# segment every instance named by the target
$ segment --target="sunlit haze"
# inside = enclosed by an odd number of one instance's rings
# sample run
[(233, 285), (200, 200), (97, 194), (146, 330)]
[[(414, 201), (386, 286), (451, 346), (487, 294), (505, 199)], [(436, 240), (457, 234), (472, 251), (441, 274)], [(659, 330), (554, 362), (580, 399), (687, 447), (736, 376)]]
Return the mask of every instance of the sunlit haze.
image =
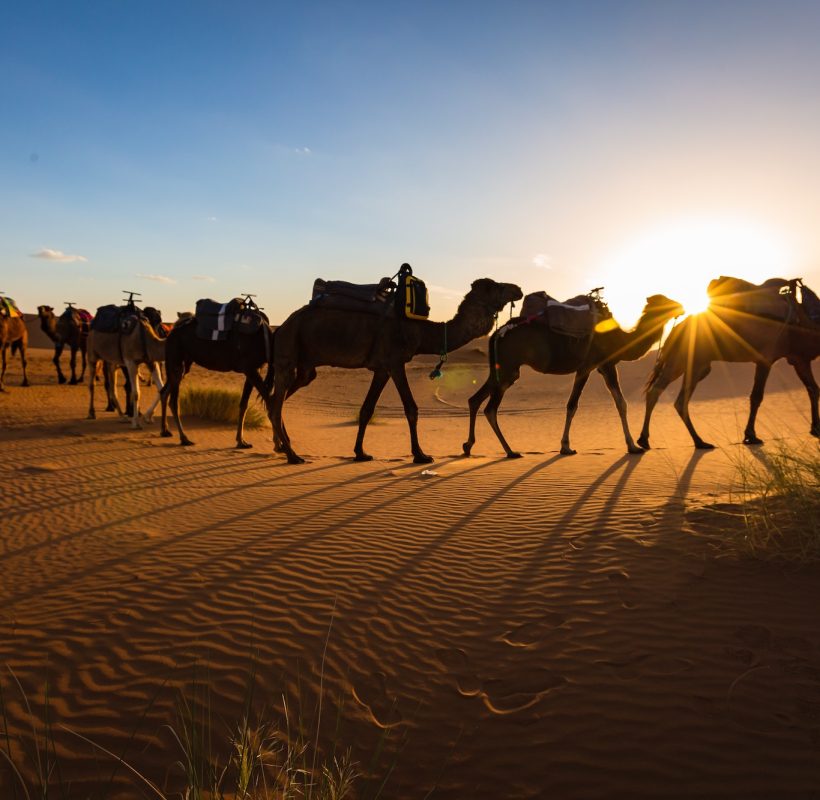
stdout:
[(0, 26), (0, 287), (27, 311), (72, 300), (90, 308), (120, 300), (122, 289), (135, 289), (170, 318), (206, 295), (220, 300), (253, 291), (276, 323), (308, 299), (314, 277), (374, 282), (408, 260), (431, 287), (432, 319), (450, 317), (472, 281), (484, 275), (566, 299), (599, 284), (623, 325), (633, 322), (648, 294), (663, 293), (696, 310), (708, 279), (731, 272), (753, 280), (775, 275), (820, 284), (820, 207), (819, 3), (683, 2), (242, 4), (200, 1), (80, 4), (51, 1), (10, 5)]

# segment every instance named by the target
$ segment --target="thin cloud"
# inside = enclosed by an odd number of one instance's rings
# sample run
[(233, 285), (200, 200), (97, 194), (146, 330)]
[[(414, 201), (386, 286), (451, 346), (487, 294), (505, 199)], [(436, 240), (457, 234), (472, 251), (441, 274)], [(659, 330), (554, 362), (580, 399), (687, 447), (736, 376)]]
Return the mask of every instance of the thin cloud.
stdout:
[(552, 269), (553, 266), (551, 257), (547, 254), (539, 253), (534, 256), (532, 260), (532, 264), (536, 267), (541, 269), (548, 270)]
[(295, 154), (308, 156), (313, 153), (309, 147), (298, 147), (293, 149)]
[(44, 248), (34, 253), (30, 254), (31, 257), (60, 262), (86, 262), (87, 258), (81, 255), (71, 254), (67, 254), (61, 251), (49, 248)]
[(219, 219), (215, 216), (209, 216), (205, 219), (210, 222), (217, 222), (218, 220)]
[(443, 296), (460, 299), (464, 296), (463, 292), (445, 287), (430, 284), (426, 284), (429, 291)]
[(137, 273), (136, 277), (161, 283), (168, 284), (175, 284), (178, 282), (176, 280), (164, 275), (150, 274)]
[(205, 275), (194, 275), (190, 277), (193, 280), (206, 282), (211, 283), (215, 282), (215, 278)]

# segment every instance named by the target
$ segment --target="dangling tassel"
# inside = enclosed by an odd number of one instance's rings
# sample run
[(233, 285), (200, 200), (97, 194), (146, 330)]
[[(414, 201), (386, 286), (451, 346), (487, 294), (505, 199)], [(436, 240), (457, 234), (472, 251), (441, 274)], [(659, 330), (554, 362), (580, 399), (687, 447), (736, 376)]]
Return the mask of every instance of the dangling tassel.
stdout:
[(436, 366), (429, 374), (429, 378), (432, 380), (441, 377), (442, 373), (441, 369), (448, 357), (447, 346), (447, 325), (445, 321), (444, 326), (444, 344), (443, 349), (440, 355), (440, 359)]

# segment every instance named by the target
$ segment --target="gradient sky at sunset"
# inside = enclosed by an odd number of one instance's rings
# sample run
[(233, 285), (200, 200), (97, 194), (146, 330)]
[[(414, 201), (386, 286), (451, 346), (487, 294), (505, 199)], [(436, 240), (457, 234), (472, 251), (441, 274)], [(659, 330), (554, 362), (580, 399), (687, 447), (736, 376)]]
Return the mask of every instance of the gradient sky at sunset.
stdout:
[[(820, 103), (820, 2), (415, 2), (409, 3), (45, 2), (11, 0), (0, 14), (0, 285), (26, 310), (71, 299), (90, 308), (120, 300), (120, 288), (136, 289), (170, 318), (204, 295), (222, 299), (253, 291), (276, 323), (308, 299), (314, 276), (372, 282), (408, 260), (430, 285), (434, 319), (449, 316), (472, 280), (486, 275), (564, 297), (604, 283), (618, 315), (631, 316), (625, 297), (642, 298), (720, 273), (747, 273), (754, 278), (776, 269), (820, 286)], [(714, 228), (727, 234), (712, 248), (697, 232)], [(629, 266), (634, 251), (657, 263)]]

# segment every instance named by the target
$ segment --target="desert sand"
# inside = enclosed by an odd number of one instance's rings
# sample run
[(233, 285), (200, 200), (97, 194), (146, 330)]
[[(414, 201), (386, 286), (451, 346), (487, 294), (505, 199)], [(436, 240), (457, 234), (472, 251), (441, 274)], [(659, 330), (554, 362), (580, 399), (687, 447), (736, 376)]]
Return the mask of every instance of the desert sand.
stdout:
[[(324, 753), (350, 746), (362, 772), (357, 797), (399, 798), (819, 797), (820, 781), (820, 568), (777, 566), (738, 558), (718, 546), (720, 532), (697, 525), (697, 510), (730, 499), (737, 460), (750, 452), (740, 444), (753, 368), (717, 365), (691, 403), (696, 425), (719, 449), (697, 453), (672, 407), (674, 385), (654, 415), (651, 452), (627, 457), (616, 411), (599, 377), (592, 378), (572, 428), (576, 457), (557, 455), (569, 380), (526, 372), (506, 397), (499, 419), (508, 438), (526, 457), (508, 461), (482, 416), (473, 458), (459, 456), (467, 425), (466, 398), (486, 374), (486, 356), (476, 346), (457, 353), (435, 383), (426, 377), (436, 359), (418, 358), (408, 372), (421, 410), (420, 442), (436, 460), (429, 468), (412, 464), (400, 401), (389, 387), (365, 441), (372, 463), (352, 462), (356, 412), (368, 384), (369, 373), (328, 369), (284, 407), (288, 430), (306, 465), (290, 466), (271, 450), (269, 427), (247, 433), (255, 449), (236, 451), (232, 427), (185, 420), (195, 448), (158, 437), (158, 422), (138, 432), (99, 407), (99, 420), (86, 420), (87, 387), (57, 386), (48, 350), (31, 350), (30, 389), (19, 388), (19, 362), (8, 370), (9, 394), (0, 396), (3, 516), (0, 528), (0, 660), (8, 721), (16, 733), (30, 730), (30, 718), (6, 667), (20, 680), (36, 718), (42, 719), (47, 684), (63, 779), (72, 781), (71, 798), (93, 793), (113, 773), (111, 761), (59, 726), (66, 726), (117, 753), (166, 791), (178, 790), (180, 773), (168, 767), (181, 756), (168, 731), (178, 690), (207, 674), (214, 716), (231, 723), (239, 717), (251, 661), (256, 664), (256, 702), (276, 716), (299, 707), (306, 729), (314, 731), (321, 690), (320, 745)], [(758, 432), (772, 446), (812, 449), (805, 393), (788, 367), (777, 365), (759, 417)], [(640, 390), (655, 356), (621, 369), (634, 435), (643, 417)], [(112, 780), (120, 797), (151, 796), (121, 767)], [(241, 377), (209, 374), (195, 368), (189, 382), (240, 386)], [(0, 797), (10, 797), (11, 774), (0, 766)]]

